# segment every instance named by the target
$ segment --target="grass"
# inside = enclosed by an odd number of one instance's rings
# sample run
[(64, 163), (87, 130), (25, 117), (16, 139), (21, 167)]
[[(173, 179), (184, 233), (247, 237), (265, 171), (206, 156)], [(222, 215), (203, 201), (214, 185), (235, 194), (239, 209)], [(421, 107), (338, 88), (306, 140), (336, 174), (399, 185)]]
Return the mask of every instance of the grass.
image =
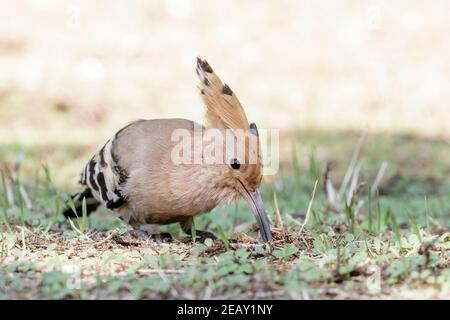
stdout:
[[(81, 217), (71, 222), (64, 219), (60, 213), (66, 194), (71, 187), (53, 183), (62, 167), (40, 167), (34, 163), (25, 161), (20, 171), (4, 171), (0, 193), (2, 218), (0, 228), (0, 298), (77, 299), (207, 298), (243, 299), (286, 298), (291, 299), (412, 298), (448, 299), (450, 291), (450, 204), (449, 167), (445, 159), (450, 159), (448, 144), (440, 141), (426, 141), (398, 136), (367, 136), (355, 160), (351, 160), (359, 136), (353, 133), (337, 134), (301, 132), (302, 140), (291, 141), (295, 152), (286, 156), (277, 176), (267, 178), (261, 191), (272, 223), (273, 240), (268, 247), (261, 244), (253, 216), (244, 204), (215, 209), (212, 213), (196, 218), (195, 228), (214, 232), (220, 240), (200, 242), (181, 233), (177, 225), (162, 226), (161, 230), (172, 234), (175, 240), (166, 242), (141, 241), (125, 246), (116, 241), (116, 233), (126, 231), (126, 225), (103, 209), (87, 218), (85, 208)], [(372, 187), (383, 161), (389, 161), (389, 168), (375, 191)], [(323, 175), (329, 162), (333, 162), (325, 182)], [(38, 155), (32, 150), (23, 150), (25, 157)], [(348, 181), (345, 188), (338, 188), (344, 180)], [(25, 202), (27, 196), (32, 206)]]
[[(77, 211), (76, 212), (75, 204), (72, 198), (69, 198), (67, 203), (70, 208), (75, 214), (78, 218), (77, 221), (78, 226), (77, 230), (82, 234), (84, 234), (88, 226), (87, 213), (86, 199), (87, 198), (83, 197), (82, 202), (82, 213), (81, 217), (78, 217)], [(70, 221), (72, 225), (73, 225), (72, 221)]]

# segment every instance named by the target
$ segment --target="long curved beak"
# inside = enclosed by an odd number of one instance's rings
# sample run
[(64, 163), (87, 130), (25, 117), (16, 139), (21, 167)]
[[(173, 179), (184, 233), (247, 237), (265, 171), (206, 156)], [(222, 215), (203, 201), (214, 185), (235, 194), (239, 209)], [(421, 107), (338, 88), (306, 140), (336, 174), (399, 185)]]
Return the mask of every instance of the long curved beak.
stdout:
[(242, 187), (241, 192), (244, 197), (250, 206), (256, 218), (259, 225), (261, 235), (265, 243), (272, 239), (272, 233), (271, 235), (270, 225), (264, 206), (259, 190), (251, 191), (246, 188), (241, 182)]

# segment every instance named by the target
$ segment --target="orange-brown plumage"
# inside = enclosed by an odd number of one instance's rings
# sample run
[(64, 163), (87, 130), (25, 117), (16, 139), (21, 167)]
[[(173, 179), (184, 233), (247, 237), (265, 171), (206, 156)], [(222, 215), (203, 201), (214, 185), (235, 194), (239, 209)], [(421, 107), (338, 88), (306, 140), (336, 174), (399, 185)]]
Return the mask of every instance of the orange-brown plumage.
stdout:
[[(194, 216), (209, 212), (217, 206), (234, 201), (242, 197), (246, 199), (258, 220), (264, 240), (267, 241), (271, 239), (269, 224), (258, 189), (261, 182), (262, 174), (258, 132), (254, 124), (249, 124), (243, 108), (233, 91), (220, 80), (207, 62), (198, 58), (196, 70), (200, 80), (199, 89), (206, 108), (205, 126), (186, 119), (167, 119), (139, 120), (128, 125), (115, 134), (94, 156), (88, 163), (82, 173), (81, 183), (86, 189), (73, 197), (79, 204), (82, 197), (86, 197), (94, 210), (98, 204), (103, 204), (135, 228), (139, 228), (142, 224), (163, 224), (179, 222), (183, 230), (189, 234)], [(174, 137), (174, 132), (180, 131), (192, 138), (200, 138), (201, 143), (194, 143), (187, 149), (183, 149), (182, 153), (190, 154), (182, 164), (174, 160), (174, 150), (181, 145)], [(225, 144), (220, 146), (205, 138), (212, 132), (228, 138), (236, 145)], [(65, 216), (71, 216), (71, 210), (65, 210)]]

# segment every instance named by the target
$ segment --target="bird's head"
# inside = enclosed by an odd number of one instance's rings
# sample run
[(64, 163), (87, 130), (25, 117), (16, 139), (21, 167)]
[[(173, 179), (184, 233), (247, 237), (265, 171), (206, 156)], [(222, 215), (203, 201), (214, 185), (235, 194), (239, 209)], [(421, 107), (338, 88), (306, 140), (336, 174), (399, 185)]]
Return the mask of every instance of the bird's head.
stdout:
[[(224, 143), (220, 149), (223, 154), (223, 162), (215, 167), (223, 185), (239, 194), (246, 200), (253, 212), (259, 225), (261, 234), (265, 242), (270, 241), (272, 237), (269, 222), (259, 190), (262, 178), (262, 167), (260, 141), (257, 126), (253, 123), (249, 124), (245, 112), (236, 96), (229, 86), (223, 83), (205, 60), (198, 58), (196, 70), (200, 80), (199, 89), (206, 108), (206, 129), (219, 134), (219, 140)], [(216, 143), (213, 147), (217, 160), (217, 139), (213, 139)], [(205, 147), (206, 153), (208, 153), (208, 147)]]

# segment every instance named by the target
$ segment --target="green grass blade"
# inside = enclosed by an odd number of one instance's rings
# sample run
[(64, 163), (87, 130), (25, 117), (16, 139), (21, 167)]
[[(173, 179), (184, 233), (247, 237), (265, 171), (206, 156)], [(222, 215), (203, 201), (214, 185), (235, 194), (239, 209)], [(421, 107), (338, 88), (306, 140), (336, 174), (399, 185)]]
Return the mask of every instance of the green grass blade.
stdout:
[(369, 213), (368, 218), (368, 229), (369, 233), (372, 233), (373, 231), (373, 225), (372, 208), (372, 191), (371, 187), (369, 187), (368, 194), (368, 209)]
[(400, 229), (399, 229), (395, 215), (391, 214), (390, 215), (390, 216), (392, 224), (392, 228), (397, 239), (399, 245), (400, 251), (402, 250), (401, 237)]
[(380, 201), (378, 193), (377, 194), (377, 203), (375, 215), (376, 215), (377, 233), (378, 235), (381, 234), (381, 221), (382, 223), (381, 214), (381, 208)]
[(351, 233), (354, 234), (355, 228), (355, 216), (353, 208), (353, 202), (352, 200), (352, 204), (348, 205), (349, 204), (345, 204), (345, 209), (347, 218)]
[(423, 243), (423, 237), (419, 227), (415, 218), (408, 212), (406, 212), (406, 215), (412, 227), (414, 232), (418, 238), (421, 243)]
[(21, 184), (19, 179), (17, 179), (15, 183), (15, 188), (18, 198), (19, 217), (21, 222), (21, 224), (24, 228), (25, 224), (24, 213), (25, 206), (25, 202), (22, 195), (21, 190)]
[(19, 212), (21, 224), (24, 228), (25, 226), (25, 215), (24, 217), (25, 204), (22, 196), (20, 192), (18, 193), (19, 199)]
[(45, 177), (45, 181), (47, 186), (51, 186), (50, 185), (52, 181), (51, 180), (51, 176), (49, 167), (47, 165), (43, 164), (42, 166), (44, 171)]
[(316, 180), (320, 180), (321, 171), (316, 159), (314, 151), (314, 148), (311, 152), (309, 159), (309, 167), (308, 172), (311, 179)]
[(3, 210), (2, 211), (2, 219), (5, 225), (9, 232), (13, 232), (12, 231), (11, 227), (8, 221), (7, 215), (8, 207), (9, 207), (8, 202), (7, 190), (6, 181), (5, 175), (3, 171), (1, 171), (1, 176), (3, 189), (2, 206)]
[(385, 213), (383, 219), (383, 227), (386, 227), (388, 225), (390, 218), (392, 214), (392, 210), (389, 208), (388, 208)]
[(77, 218), (79, 218), (78, 214), (75, 207), (75, 204), (72, 198), (69, 198), (67, 202), (67, 204), (69, 207), (74, 213)]
[(84, 234), (87, 228), (87, 210), (86, 199), (87, 198), (83, 197), (82, 204), (82, 216), (80, 228), (80, 231)]
[(313, 209), (312, 212), (312, 220), (315, 226), (316, 226), (320, 227), (323, 223), (322, 219), (319, 212), (317, 210)]
[(225, 233), (222, 227), (220, 226), (218, 226), (218, 233), (219, 239), (223, 242), (225, 247), (228, 252), (229, 249), (229, 242), (228, 238)]
[(196, 230), (195, 221), (196, 220), (192, 219), (191, 232), (191, 236), (193, 244), (194, 243), (196, 243), (196, 235), (197, 237)]

